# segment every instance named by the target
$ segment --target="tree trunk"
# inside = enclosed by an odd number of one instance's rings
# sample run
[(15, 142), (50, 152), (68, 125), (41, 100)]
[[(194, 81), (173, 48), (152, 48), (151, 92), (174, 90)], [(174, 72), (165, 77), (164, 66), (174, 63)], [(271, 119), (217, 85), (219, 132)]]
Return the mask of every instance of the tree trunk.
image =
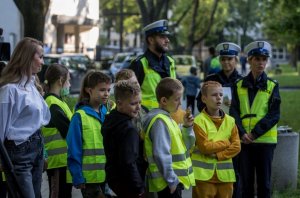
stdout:
[(21, 13), (23, 17), (24, 23), (24, 36), (26, 37), (30, 37), (43, 41), (44, 33), (45, 17), (47, 13), (49, 6), (50, 0), (14, 0), (15, 3)]

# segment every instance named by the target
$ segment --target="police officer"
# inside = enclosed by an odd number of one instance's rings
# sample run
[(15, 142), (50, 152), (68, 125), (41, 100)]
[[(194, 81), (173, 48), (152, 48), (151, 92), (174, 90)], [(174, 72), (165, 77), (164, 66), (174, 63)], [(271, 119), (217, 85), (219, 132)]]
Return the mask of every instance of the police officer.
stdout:
[(144, 54), (132, 62), (129, 68), (133, 70), (137, 77), (139, 83), (141, 87), (142, 95), (142, 105), (146, 107), (150, 110), (159, 106), (156, 99), (155, 89), (157, 85), (162, 78), (169, 77), (176, 78), (175, 66), (174, 61), (170, 56), (166, 55), (169, 49), (169, 42), (170, 42), (168, 37), (170, 34), (168, 30), (168, 20), (160, 20), (150, 24), (143, 28), (143, 30), (148, 47)]
[[(232, 86), (236, 80), (242, 77), (238, 72), (236, 69), (236, 67), (238, 63), (238, 55), (241, 50), (239, 46), (233, 43), (229, 42), (225, 42), (217, 45), (216, 50), (218, 52), (220, 61), (222, 68), (222, 70), (216, 73), (210, 75), (205, 78), (204, 82), (209, 81), (216, 81), (220, 83), (223, 87), (232, 87)], [(196, 99), (197, 101), (197, 107), (200, 113), (202, 111), (205, 106), (201, 99), (202, 95), (200, 91)]]
[(279, 86), (277, 82), (269, 78), (265, 72), (266, 65), (271, 53), (271, 46), (268, 42), (262, 41), (256, 41), (247, 45), (245, 48), (250, 66), (250, 70), (249, 74), (236, 82), (234, 89), (230, 113), (235, 119), (239, 130), (239, 134), (242, 141), (240, 157), (240, 170), (242, 186), (242, 198), (254, 198), (254, 179), (256, 174), (257, 192), (257, 198), (267, 198), (271, 197), (271, 167), (274, 151), (277, 141), (277, 126), (280, 116), (280, 105), (281, 101), (279, 93)]

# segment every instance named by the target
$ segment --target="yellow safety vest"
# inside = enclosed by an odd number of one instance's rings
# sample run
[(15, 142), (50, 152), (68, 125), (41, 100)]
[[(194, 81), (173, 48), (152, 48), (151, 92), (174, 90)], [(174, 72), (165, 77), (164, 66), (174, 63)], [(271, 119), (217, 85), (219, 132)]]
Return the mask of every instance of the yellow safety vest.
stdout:
[[(42, 129), (42, 133), (44, 137), (45, 147), (46, 150), (48, 155), (48, 169), (50, 169), (62, 167), (66, 167), (67, 165), (67, 145), (66, 140), (62, 138), (60, 133), (57, 128), (53, 128), (43, 127)], [(59, 106), (63, 111), (69, 120), (71, 120), (72, 114), (72, 113), (70, 109), (67, 104), (63, 101), (54, 96), (50, 95), (45, 100), (49, 108), (54, 104)]]
[[(192, 154), (193, 168), (196, 181), (197, 180), (206, 181), (210, 180), (213, 176), (215, 171), (219, 180), (223, 182), (235, 182), (235, 173), (233, 168), (232, 159), (230, 159), (219, 161), (216, 159), (207, 156), (201, 153), (196, 146)], [(226, 114), (222, 123), (218, 130), (215, 125), (212, 121), (207, 114), (202, 112), (202, 113), (195, 117), (194, 123), (198, 125), (203, 131), (207, 133), (208, 140), (213, 141), (225, 140), (229, 140), (231, 136), (231, 133), (235, 125), (235, 120), (230, 116)]]
[[(145, 75), (143, 82), (141, 86), (142, 96), (142, 104), (150, 110), (159, 106), (156, 98), (156, 94), (155, 90), (157, 86), (161, 79), (161, 76), (155, 71), (149, 67), (147, 58), (146, 57), (142, 57), (140, 61), (141, 61)], [(175, 79), (176, 77), (175, 65), (174, 61), (171, 57), (167, 56), (170, 62), (170, 77)]]
[[(77, 113), (79, 113), (81, 117), (82, 130), (83, 148), (82, 168), (83, 176), (86, 179), (86, 183), (101, 183), (105, 181), (106, 174), (105, 173), (105, 167), (106, 159), (104, 151), (103, 142), (103, 138), (101, 132), (101, 125), (99, 120), (86, 114), (84, 110), (78, 110)], [(67, 173), (67, 182), (71, 183), (72, 181), (71, 176), (69, 170)]]
[[(251, 131), (255, 126), (267, 113), (269, 109), (268, 108), (268, 103), (271, 95), (276, 84), (270, 80), (267, 80), (267, 89), (265, 90), (258, 90), (258, 91), (251, 106), (250, 108), (250, 106), (248, 92), (248, 88), (242, 87), (242, 84), (243, 80), (240, 80), (237, 84), (237, 92), (240, 104), (240, 117), (242, 120), (242, 124), (247, 133), (250, 133)], [(274, 125), (271, 129), (261, 136), (257, 138), (254, 142), (257, 143), (277, 143), (277, 125)]]
[(179, 127), (174, 120), (167, 116), (162, 114), (157, 114), (151, 121), (146, 131), (145, 140), (144, 144), (146, 156), (149, 163), (148, 167), (147, 172), (149, 187), (149, 192), (157, 192), (163, 190), (168, 185), (162, 176), (153, 158), (153, 153), (152, 144), (151, 140), (149, 136), (149, 132), (154, 122), (158, 119), (162, 119), (165, 123), (168, 128), (169, 133), (171, 140), (171, 148), (170, 152), (172, 156), (172, 168), (177, 176), (179, 180), (184, 186), (187, 190), (191, 185), (194, 186), (195, 182), (189, 151), (187, 150), (182, 138), (182, 134)]

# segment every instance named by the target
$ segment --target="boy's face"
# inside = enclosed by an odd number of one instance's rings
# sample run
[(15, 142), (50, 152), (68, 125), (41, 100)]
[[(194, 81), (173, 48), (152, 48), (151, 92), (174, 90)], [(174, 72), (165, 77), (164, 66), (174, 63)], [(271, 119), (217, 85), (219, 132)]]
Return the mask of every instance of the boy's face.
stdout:
[(108, 102), (110, 91), (110, 83), (109, 83), (101, 82), (103, 83), (99, 83), (93, 88), (88, 88), (85, 90), (89, 93), (90, 97), (90, 103), (93, 104), (97, 105), (98, 104), (106, 104)]
[(131, 117), (134, 118), (138, 116), (138, 112), (140, 111), (141, 107), (141, 95), (140, 93), (136, 95), (133, 95), (125, 99), (119, 100), (117, 102), (117, 109), (118, 111)]
[(164, 106), (162, 106), (164, 110), (168, 111), (170, 113), (176, 112), (181, 104), (181, 99), (183, 91), (182, 90), (180, 91), (176, 91), (172, 96), (168, 98), (164, 97), (161, 98), (161, 104)]
[(220, 109), (223, 102), (223, 90), (221, 86), (212, 86), (207, 90), (207, 94), (206, 95), (202, 95), (202, 100), (206, 105), (207, 109), (211, 111), (219, 110)]

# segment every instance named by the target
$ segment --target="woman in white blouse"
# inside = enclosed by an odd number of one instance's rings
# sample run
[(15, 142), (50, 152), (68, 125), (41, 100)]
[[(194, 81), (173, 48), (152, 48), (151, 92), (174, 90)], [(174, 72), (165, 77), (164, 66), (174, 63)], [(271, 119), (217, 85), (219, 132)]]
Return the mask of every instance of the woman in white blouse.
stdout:
[[(29, 198), (40, 197), (43, 165), (43, 141), (40, 130), (41, 126), (48, 124), (50, 117), (50, 113), (46, 103), (44, 101), (42, 96), (38, 90), (40, 86), (37, 84), (36, 74), (41, 70), (43, 62), (43, 49), (41, 41), (31, 38), (23, 38), (17, 45), (9, 62), (2, 72), (0, 80), (0, 140), (5, 146), (14, 167), (17, 183), (19, 184), (21, 197)], [(16, 185), (11, 175), (7, 173), (4, 166), (4, 172), (6, 173), (7, 181), (10, 185)]]

